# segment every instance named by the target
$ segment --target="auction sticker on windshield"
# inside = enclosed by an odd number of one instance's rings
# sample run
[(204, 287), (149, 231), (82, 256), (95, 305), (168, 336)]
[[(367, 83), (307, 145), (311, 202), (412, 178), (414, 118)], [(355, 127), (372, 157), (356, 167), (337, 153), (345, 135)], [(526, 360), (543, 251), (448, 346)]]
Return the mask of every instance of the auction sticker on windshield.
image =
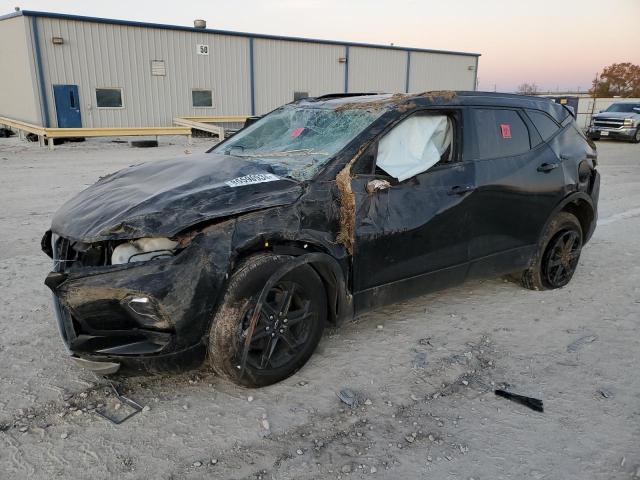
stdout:
[(236, 187), (254, 184), (269, 182), (279, 180), (281, 178), (273, 174), (268, 173), (266, 174), (253, 174), (240, 177), (224, 182), (230, 187)]

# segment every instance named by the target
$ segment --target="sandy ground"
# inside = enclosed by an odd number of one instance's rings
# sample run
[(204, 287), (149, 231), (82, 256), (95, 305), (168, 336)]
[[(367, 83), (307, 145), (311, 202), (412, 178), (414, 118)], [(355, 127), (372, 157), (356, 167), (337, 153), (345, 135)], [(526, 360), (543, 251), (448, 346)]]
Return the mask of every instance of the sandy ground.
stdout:
[[(569, 286), (559, 291), (532, 292), (499, 278), (473, 283), (379, 310), (337, 330), (328, 330), (312, 360), (298, 374), (275, 386), (251, 391), (223, 382), (205, 370), (174, 376), (116, 378), (128, 396), (150, 408), (116, 427), (91, 411), (97, 404), (114, 404), (105, 381), (75, 367), (66, 355), (55, 324), (48, 291), (42, 282), (51, 264), (38, 245), (57, 206), (101, 175), (135, 163), (204, 151), (207, 145), (202, 139), (188, 147), (179, 138), (156, 149), (134, 149), (104, 140), (61, 146), (52, 152), (14, 139), (0, 139), (0, 477), (13, 479), (88, 478), (156, 479), (239, 478), (305, 479), (309, 478), (560, 479), (640, 479), (640, 334), (640, 145), (599, 142), (602, 186), (599, 227), (583, 254), (577, 274)], [(544, 399), (545, 413), (538, 413), (493, 395), (493, 387), (506, 383), (515, 391)], [(335, 393), (346, 386), (368, 400), (354, 410), (341, 403)], [(585, 341), (569, 352), (567, 346), (586, 337)]]

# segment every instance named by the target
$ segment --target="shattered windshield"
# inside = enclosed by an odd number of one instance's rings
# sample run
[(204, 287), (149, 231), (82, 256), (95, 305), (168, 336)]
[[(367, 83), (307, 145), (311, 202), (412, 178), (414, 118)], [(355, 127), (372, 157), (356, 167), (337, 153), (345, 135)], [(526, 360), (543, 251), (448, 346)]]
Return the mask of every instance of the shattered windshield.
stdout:
[(330, 158), (344, 147), (383, 113), (383, 108), (376, 111), (368, 111), (364, 109), (344, 109), (336, 110), (324, 107), (294, 104), (283, 106), (237, 134), (228, 141), (212, 150), (219, 153), (241, 157), (264, 166), (277, 175), (298, 180), (307, 180), (313, 177)]

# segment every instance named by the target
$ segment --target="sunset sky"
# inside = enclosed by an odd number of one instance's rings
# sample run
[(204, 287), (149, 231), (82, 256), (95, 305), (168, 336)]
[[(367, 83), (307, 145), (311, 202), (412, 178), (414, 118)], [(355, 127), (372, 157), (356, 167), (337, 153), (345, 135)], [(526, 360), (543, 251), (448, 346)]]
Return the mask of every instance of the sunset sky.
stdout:
[(183, 25), (191, 25), (194, 18), (206, 19), (210, 28), (293, 36), (297, 36), (437, 49), (476, 52), (481, 54), (478, 76), (480, 90), (514, 91), (521, 82), (534, 82), (543, 90), (587, 90), (597, 71), (608, 64), (629, 61), (640, 65), (640, 0), (537, 0), (533, 1), (473, 0), (188, 0), (168, 3), (157, 0), (114, 0), (104, 1), (82, 0), (0, 0), (0, 14), (10, 13), (17, 6), (26, 9)]

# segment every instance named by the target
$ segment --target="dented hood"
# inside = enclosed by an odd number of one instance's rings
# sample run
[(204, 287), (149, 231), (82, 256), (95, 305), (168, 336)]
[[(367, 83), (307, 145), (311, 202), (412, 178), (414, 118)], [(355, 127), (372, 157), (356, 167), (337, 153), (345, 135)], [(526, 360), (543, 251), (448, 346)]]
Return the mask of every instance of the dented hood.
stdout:
[(51, 229), (54, 234), (88, 243), (105, 240), (130, 239), (151, 236), (172, 236), (185, 229), (196, 224), (227, 216), (264, 208), (291, 204), (299, 198), (302, 188), (298, 182), (275, 175), (266, 166), (233, 156), (213, 154), (195, 156), (147, 163), (130, 167), (103, 178), (63, 205), (54, 216)]

